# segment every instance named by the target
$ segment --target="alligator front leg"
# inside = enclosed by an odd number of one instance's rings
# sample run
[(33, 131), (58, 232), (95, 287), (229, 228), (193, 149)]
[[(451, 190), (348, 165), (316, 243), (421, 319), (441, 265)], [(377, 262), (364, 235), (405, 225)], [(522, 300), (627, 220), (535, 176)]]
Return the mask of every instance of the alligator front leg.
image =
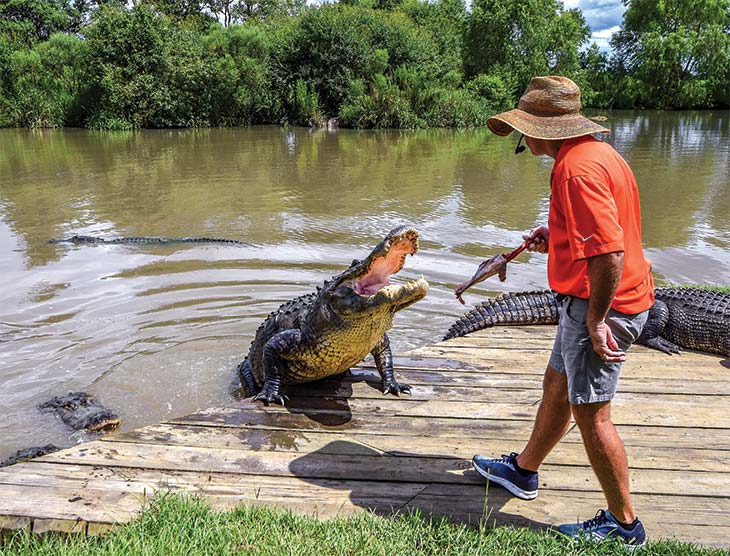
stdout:
[(285, 356), (298, 346), (301, 339), (301, 332), (297, 329), (290, 329), (277, 334), (268, 340), (264, 347), (263, 354), (264, 382), (260, 392), (254, 397), (253, 401), (262, 400), (267, 405), (273, 402), (278, 402), (283, 406), (288, 398), (281, 391), (286, 363)]
[(411, 387), (407, 384), (399, 383), (395, 380), (393, 368), (392, 355), (388, 336), (385, 333), (381, 339), (371, 352), (373, 356), (378, 370), (382, 379), (383, 391), (385, 394), (390, 393), (398, 396), (400, 392), (411, 393)]
[(259, 393), (260, 389), (256, 383), (249, 362), (248, 357), (246, 357), (242, 363), (237, 367), (237, 371), (242, 386), (245, 391), (245, 397), (253, 396)]

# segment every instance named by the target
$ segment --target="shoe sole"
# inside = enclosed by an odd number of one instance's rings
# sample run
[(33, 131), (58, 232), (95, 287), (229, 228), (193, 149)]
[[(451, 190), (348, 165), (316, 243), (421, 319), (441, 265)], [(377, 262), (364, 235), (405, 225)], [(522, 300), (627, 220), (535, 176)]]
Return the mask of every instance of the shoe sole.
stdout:
[[(577, 536), (574, 534), (567, 533), (562, 531), (559, 528), (554, 530), (559, 536), (573, 540), (576, 543), (586, 542), (598, 544), (603, 541), (611, 537), (609, 536), (586, 538)], [(641, 543), (634, 544), (626, 543), (624, 545), (629, 552), (633, 552), (645, 548), (647, 541), (646, 537)]]
[(473, 468), (482, 476), (489, 481), (501, 486), (517, 497), (524, 500), (531, 500), (536, 498), (538, 494), (538, 490), (532, 491), (526, 491), (518, 487), (506, 479), (496, 476), (482, 470), (473, 461), (472, 463)]

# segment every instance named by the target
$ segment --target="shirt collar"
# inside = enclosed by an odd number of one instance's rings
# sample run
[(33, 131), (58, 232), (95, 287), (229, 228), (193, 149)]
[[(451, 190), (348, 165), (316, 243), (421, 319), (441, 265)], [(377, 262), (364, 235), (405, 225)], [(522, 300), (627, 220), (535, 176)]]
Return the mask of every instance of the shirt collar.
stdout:
[(590, 141), (599, 141), (590, 135), (585, 135), (581, 136), (564, 140), (559, 150), (555, 160), (555, 164), (558, 164), (572, 147), (578, 144)]

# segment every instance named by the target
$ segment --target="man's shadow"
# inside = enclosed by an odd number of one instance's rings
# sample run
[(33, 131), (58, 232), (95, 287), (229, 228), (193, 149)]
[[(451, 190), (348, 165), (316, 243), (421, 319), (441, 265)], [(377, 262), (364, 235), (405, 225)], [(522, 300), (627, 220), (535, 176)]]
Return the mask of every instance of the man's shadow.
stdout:
[[(446, 454), (427, 454), (403, 451), (381, 451), (353, 440), (335, 440), (314, 451), (305, 454), (291, 461), (288, 468), (292, 475), (320, 488), (349, 491), (349, 500), (353, 505), (381, 515), (389, 515), (416, 512), (425, 520), (436, 524), (438, 518), (447, 518), (455, 522), (473, 525), (485, 524), (490, 526), (507, 524), (543, 530), (551, 526), (547, 523), (538, 521), (504, 510), (505, 505), (512, 497), (507, 491), (496, 485), (487, 486), (485, 480), (473, 470), (469, 461)], [(409, 437), (402, 437), (405, 443)]]

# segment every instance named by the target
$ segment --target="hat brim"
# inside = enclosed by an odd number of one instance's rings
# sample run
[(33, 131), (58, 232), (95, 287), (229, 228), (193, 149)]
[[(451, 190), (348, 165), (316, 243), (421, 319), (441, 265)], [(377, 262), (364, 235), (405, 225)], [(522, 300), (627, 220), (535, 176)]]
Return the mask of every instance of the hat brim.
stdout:
[(597, 133), (610, 133), (610, 130), (598, 124), (579, 114), (571, 114), (546, 117), (536, 116), (519, 109), (515, 109), (495, 115), (487, 120), (487, 127), (495, 134), (501, 136), (508, 136), (514, 129), (527, 136), (538, 139), (553, 140), (567, 139)]

